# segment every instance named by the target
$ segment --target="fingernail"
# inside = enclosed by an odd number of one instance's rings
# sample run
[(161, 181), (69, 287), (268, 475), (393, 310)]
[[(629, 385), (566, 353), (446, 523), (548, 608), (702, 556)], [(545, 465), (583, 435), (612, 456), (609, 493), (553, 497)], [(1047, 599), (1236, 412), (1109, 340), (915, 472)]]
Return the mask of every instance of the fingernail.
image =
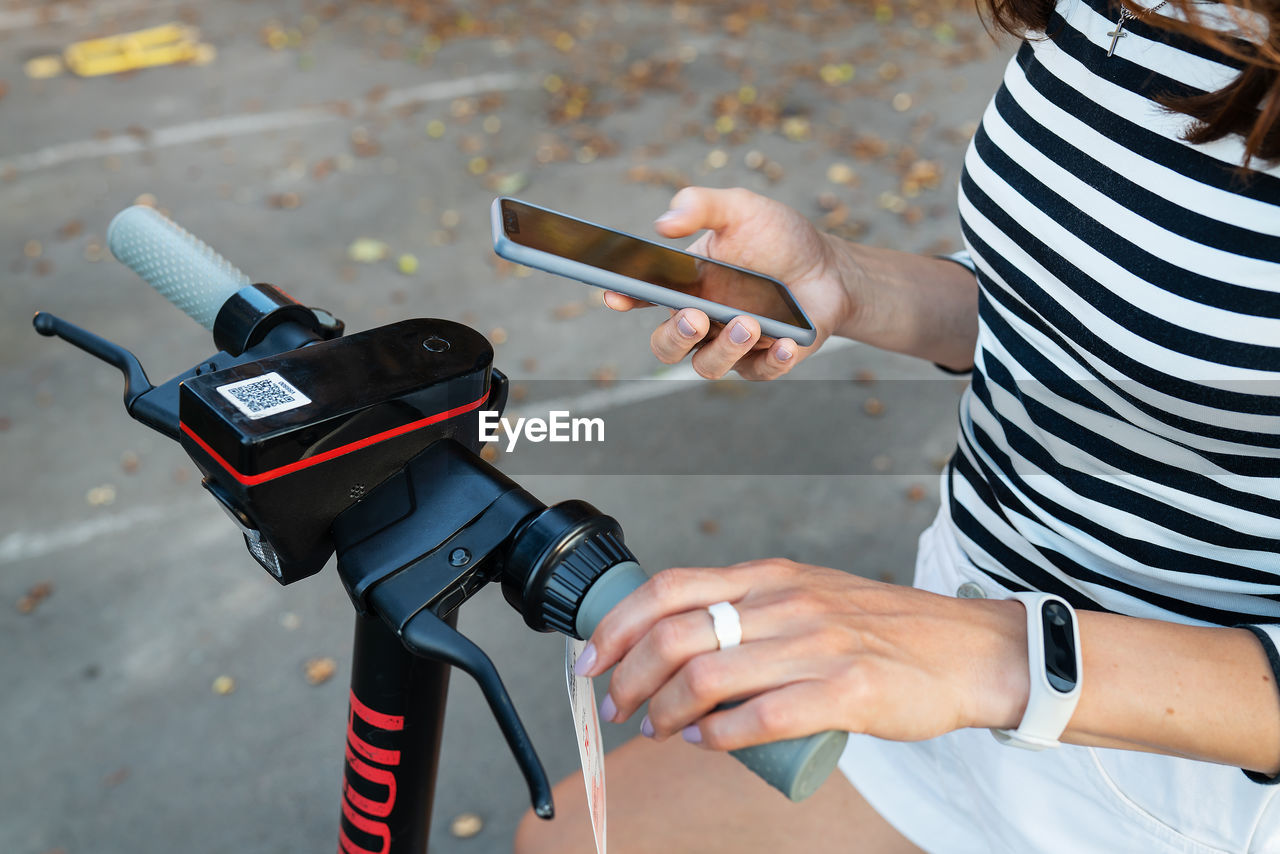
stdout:
[(702, 743), (702, 735), (699, 728), (695, 725), (687, 725), (682, 731), (682, 736), (685, 741), (694, 744)]
[(589, 642), (585, 647), (575, 663), (574, 672), (577, 676), (584, 676), (592, 669), (596, 662), (598, 657), (597, 651), (593, 643)]
[(746, 343), (751, 337), (750, 331), (740, 322), (735, 321), (730, 328), (729, 333), (729, 338), (732, 343), (740, 345)]
[(694, 338), (697, 334), (697, 329), (681, 314), (677, 319), (677, 327), (681, 335), (687, 338)]
[(784, 362), (788, 361), (792, 358), (793, 354), (789, 349), (783, 348), (779, 348), (776, 354), (776, 358), (780, 361)]
[(653, 738), (655, 734), (654, 728), (647, 714), (643, 719), (640, 728), (643, 735), (650, 738)]
[(603, 719), (608, 722), (613, 722), (617, 714), (617, 709), (615, 704), (610, 695), (606, 694), (600, 704), (600, 714)]
[(684, 209), (680, 208), (674, 208), (663, 213), (655, 219), (655, 223), (661, 223), (676, 219), (684, 213)]

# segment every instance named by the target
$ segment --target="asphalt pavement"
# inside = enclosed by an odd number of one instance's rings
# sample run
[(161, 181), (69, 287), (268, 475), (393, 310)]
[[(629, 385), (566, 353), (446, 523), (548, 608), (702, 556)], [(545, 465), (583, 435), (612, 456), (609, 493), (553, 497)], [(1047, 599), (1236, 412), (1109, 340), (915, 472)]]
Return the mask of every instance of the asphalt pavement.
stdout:
[[(658, 364), (647, 349), (657, 311), (610, 313), (590, 288), (498, 261), (489, 247), (488, 204), (505, 193), (641, 235), (684, 183), (746, 187), (790, 203), (828, 231), (881, 246), (936, 253), (959, 247), (954, 195), (963, 151), (1011, 47), (992, 44), (972, 10), (951, 0), (638, 2), (182, 2), (126, 0), (0, 0), (0, 664), (0, 852), (332, 852), (337, 839), (352, 610), (333, 570), (282, 588), (255, 564), (180, 448), (124, 415), (119, 373), (66, 344), (35, 335), (31, 314), (45, 309), (134, 350), (156, 382), (188, 368), (212, 351), (209, 335), (155, 294), (102, 248), (112, 214), (135, 201), (160, 207), (249, 273), (339, 316), (355, 331), (410, 317), (450, 317), (484, 332), (513, 383), (513, 410), (535, 416), (555, 408), (604, 419), (604, 443), (527, 446), (497, 455), (497, 463), (545, 502), (582, 497), (621, 521), (633, 549), (650, 569), (781, 556), (907, 583), (915, 540), (936, 509), (938, 471), (953, 445), (955, 406), (964, 383), (911, 360), (852, 344), (824, 349), (779, 383), (705, 382)], [(431, 851), (504, 852), (527, 800), (523, 782), (475, 685), (455, 673), (448, 706)], [(578, 768), (562, 672), (563, 638), (532, 634), (494, 589), (464, 605), (459, 626), (493, 657), (553, 779)], [(175, 22), (199, 28), (199, 62), (80, 78), (57, 59), (72, 42)], [(610, 744), (635, 734), (634, 723), (605, 726)], [(455, 817), (475, 814), (467, 837)]]

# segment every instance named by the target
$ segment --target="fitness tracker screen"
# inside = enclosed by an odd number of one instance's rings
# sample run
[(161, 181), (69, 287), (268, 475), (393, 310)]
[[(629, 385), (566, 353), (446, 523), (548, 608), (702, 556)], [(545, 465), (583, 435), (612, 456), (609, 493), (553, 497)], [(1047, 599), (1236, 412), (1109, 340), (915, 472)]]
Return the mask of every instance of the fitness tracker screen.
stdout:
[(1059, 602), (1050, 601), (1044, 603), (1041, 609), (1046, 675), (1051, 686), (1060, 693), (1070, 693), (1075, 687), (1077, 681), (1072, 614)]

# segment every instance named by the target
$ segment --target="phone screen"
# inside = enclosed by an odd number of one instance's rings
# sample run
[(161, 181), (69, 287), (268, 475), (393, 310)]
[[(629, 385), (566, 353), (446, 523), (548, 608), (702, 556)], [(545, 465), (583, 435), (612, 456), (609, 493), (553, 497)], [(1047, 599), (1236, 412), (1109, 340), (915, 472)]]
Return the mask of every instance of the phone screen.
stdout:
[(520, 245), (689, 295), (805, 329), (811, 326), (795, 305), (789, 292), (774, 280), (698, 257), (628, 235), (504, 198), (501, 202), (503, 229), (508, 239)]

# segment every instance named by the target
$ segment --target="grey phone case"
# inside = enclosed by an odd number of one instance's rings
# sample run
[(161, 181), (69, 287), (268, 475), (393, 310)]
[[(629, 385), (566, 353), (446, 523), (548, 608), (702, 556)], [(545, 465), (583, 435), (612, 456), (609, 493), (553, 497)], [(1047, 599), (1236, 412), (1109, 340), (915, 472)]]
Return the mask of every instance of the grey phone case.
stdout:
[(498, 197), (491, 206), (491, 223), (495, 253), (507, 260), (674, 309), (689, 307), (701, 310), (713, 321), (727, 323), (740, 316), (749, 316), (757, 321), (763, 335), (773, 338), (790, 338), (801, 346), (811, 345), (817, 336), (811, 322), (785, 284), (754, 271), (706, 258), (627, 233), (520, 200), (510, 199), (515, 202), (677, 252), (775, 281), (788, 295), (795, 308), (810, 326), (806, 329), (622, 275), (515, 243), (508, 238), (503, 227), (501, 205), (505, 197)]

